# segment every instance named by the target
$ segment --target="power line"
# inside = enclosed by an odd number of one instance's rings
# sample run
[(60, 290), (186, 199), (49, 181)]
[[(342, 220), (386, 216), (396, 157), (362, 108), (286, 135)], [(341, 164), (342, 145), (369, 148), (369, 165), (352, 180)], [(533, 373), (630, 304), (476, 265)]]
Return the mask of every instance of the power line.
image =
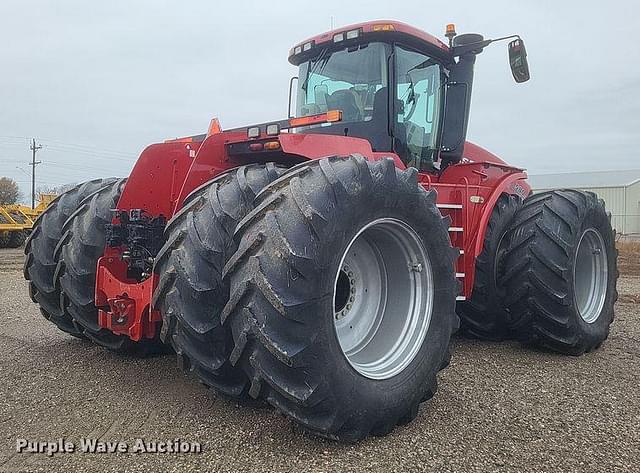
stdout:
[(44, 144), (45, 148), (50, 151), (61, 153), (64, 152), (69, 153), (69, 152), (82, 154), (90, 156), (94, 158), (99, 158), (107, 160), (126, 162), (126, 163), (133, 164), (138, 157), (131, 155), (128, 158), (124, 156), (104, 154), (102, 152), (98, 152), (89, 150), (69, 148), (61, 146), (54, 145), (50, 145)]
[[(97, 152), (104, 155), (113, 155), (123, 157), (129, 157), (133, 159), (137, 159), (137, 156), (126, 152), (115, 150), (77, 143), (71, 143), (53, 139), (40, 137), (37, 139), (47, 147), (51, 147), (66, 148), (70, 150), (79, 149), (86, 151)], [(25, 140), (30, 141), (30, 139), (26, 137), (14, 136), (0, 136), (0, 140), (4, 139), (15, 140)]]

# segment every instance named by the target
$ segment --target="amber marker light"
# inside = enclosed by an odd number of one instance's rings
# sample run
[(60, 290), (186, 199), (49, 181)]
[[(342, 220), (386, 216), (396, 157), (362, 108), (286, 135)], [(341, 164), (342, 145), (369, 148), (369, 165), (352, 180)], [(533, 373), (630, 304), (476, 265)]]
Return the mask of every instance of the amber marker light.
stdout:
[(293, 118), (289, 119), (289, 127), (294, 128), (318, 124), (327, 123), (337, 122), (342, 120), (342, 111), (338, 110), (332, 110), (321, 114), (303, 117)]
[(280, 149), (280, 143), (277, 141), (272, 141), (264, 143), (264, 149), (267, 150), (276, 150)]
[(383, 32), (394, 31), (395, 29), (394, 25), (390, 24), (376, 24), (378, 25), (373, 25), (372, 30), (375, 32)]

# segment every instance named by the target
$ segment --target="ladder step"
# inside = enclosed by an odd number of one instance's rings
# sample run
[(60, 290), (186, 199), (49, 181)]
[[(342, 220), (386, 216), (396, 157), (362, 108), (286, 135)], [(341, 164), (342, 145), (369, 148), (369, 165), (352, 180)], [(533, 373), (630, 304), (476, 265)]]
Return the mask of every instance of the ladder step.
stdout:
[(448, 231), (451, 232), (462, 232), (464, 231), (462, 227), (449, 227)]
[(465, 273), (463, 273), (457, 272), (456, 274), (456, 278), (463, 278), (465, 277)]
[(440, 209), (461, 209), (463, 208), (462, 204), (449, 204), (446, 203), (442, 204), (436, 204), (436, 207)]
[(464, 296), (457, 296), (456, 299), (458, 301), (466, 301), (466, 297)]

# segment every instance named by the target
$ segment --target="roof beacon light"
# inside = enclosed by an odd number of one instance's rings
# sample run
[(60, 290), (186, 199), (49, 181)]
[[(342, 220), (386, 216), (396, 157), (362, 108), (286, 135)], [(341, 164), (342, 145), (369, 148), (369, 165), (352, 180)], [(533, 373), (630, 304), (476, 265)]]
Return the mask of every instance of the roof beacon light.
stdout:
[(333, 36), (333, 42), (336, 43), (340, 42), (344, 40), (344, 33), (338, 33)]
[(447, 24), (446, 27), (446, 31), (445, 35), (449, 40), (449, 47), (453, 46), (452, 45), (453, 39), (457, 35), (455, 27), (455, 24)]
[(305, 43), (303, 47), (303, 51), (309, 51), (312, 47), (312, 42), (307, 42), (309, 43)]
[(302, 51), (302, 46), (296, 46), (294, 50), (294, 54), (296, 55), (301, 53)]

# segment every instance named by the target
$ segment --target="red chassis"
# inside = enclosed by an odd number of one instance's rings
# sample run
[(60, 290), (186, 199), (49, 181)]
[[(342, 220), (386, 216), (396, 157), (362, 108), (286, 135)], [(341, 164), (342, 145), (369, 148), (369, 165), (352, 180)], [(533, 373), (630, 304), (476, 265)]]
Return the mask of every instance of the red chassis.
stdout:
[[(129, 177), (116, 209), (122, 211), (143, 209), (152, 217), (164, 216), (168, 220), (180, 209), (185, 198), (195, 189), (221, 173), (241, 165), (258, 162), (275, 162), (290, 166), (304, 161), (335, 155), (346, 155), (358, 153), (371, 161), (391, 156), (399, 168), (406, 168), (399, 157), (392, 153), (373, 152), (370, 143), (363, 139), (330, 135), (283, 133), (274, 137), (263, 136), (248, 141), (246, 130), (222, 132), (216, 126), (208, 135), (175, 140), (149, 146), (142, 153)], [(524, 171), (506, 164), (496, 156), (467, 141), (462, 162), (446, 169), (441, 174), (419, 173), (419, 180), (426, 189), (436, 189), (438, 193), (437, 203), (443, 215), (451, 217), (450, 234), (453, 246), (462, 250), (457, 265), (457, 276), (462, 283), (461, 301), (470, 296), (473, 288), (476, 257), (482, 252), (487, 222), (500, 195), (506, 193), (525, 197), (531, 192)], [(104, 255), (98, 262), (96, 285), (96, 304), (99, 308), (99, 324), (117, 334), (125, 335), (135, 341), (153, 337), (157, 334), (161, 321), (160, 313), (152, 309), (152, 295), (159, 278), (155, 273), (141, 283), (127, 278), (126, 266), (120, 248), (107, 248)], [(265, 149), (264, 143), (271, 143), (271, 150)]]

